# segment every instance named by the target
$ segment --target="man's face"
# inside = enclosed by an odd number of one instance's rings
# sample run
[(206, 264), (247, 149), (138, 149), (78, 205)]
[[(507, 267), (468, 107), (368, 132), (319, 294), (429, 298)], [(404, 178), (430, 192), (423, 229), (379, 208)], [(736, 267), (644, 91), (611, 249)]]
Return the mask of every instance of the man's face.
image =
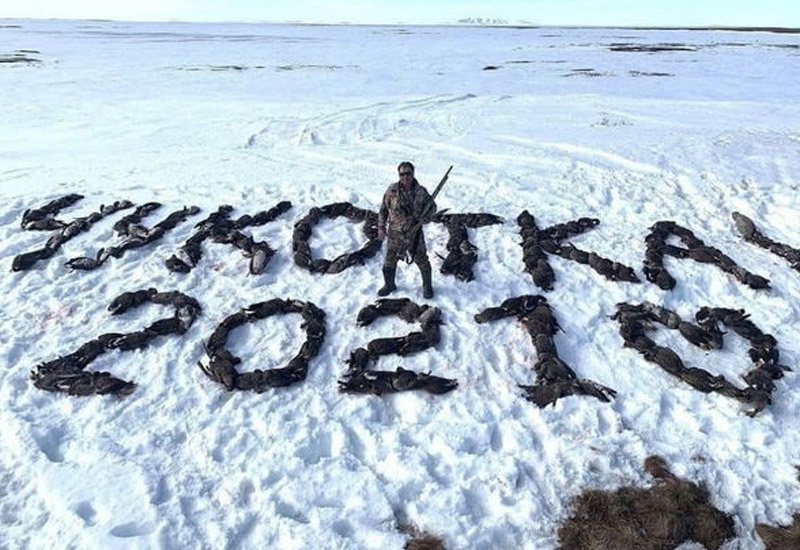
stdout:
[(403, 167), (398, 172), (399, 176), (399, 180), (401, 184), (408, 186), (413, 182), (414, 176), (413, 170), (407, 167)]

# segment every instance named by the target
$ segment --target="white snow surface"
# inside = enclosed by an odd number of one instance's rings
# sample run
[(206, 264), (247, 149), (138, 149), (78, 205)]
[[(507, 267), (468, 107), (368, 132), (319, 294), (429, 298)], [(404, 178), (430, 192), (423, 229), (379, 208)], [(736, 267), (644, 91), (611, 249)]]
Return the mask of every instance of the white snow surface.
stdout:
[[(676, 474), (707, 486), (714, 505), (735, 518), (736, 537), (725, 548), (763, 549), (754, 524), (786, 525), (800, 509), (800, 379), (800, 275), (782, 259), (741, 240), (729, 216), (740, 210), (772, 239), (800, 248), (800, 36), (793, 34), (615, 29), (313, 26), (1, 20), (0, 56), (31, 49), (39, 64), (0, 64), (0, 267), (5, 273), (0, 284), (0, 548), (401, 549), (407, 538), (396, 527), (408, 522), (443, 538), (449, 550), (556, 549), (557, 530), (580, 491), (653, 484), (641, 465), (649, 454), (662, 455)], [(469, 232), (480, 253), (473, 282), (437, 274), (448, 233), (438, 224), (426, 226), (438, 306), (445, 321), (437, 348), (406, 358), (383, 356), (375, 368), (392, 370), (399, 365), (459, 380), (459, 388), (441, 397), (415, 391), (380, 397), (342, 394), (336, 389), (350, 351), (377, 337), (406, 334), (411, 326), (391, 317), (359, 329), (355, 314), (377, 297), (381, 257), (337, 275), (312, 275), (293, 264), (291, 252), (292, 225), (312, 207), (343, 200), (375, 211), (401, 160), (415, 162), (419, 181), (431, 189), (449, 165), (456, 166), (437, 204), (454, 212), (492, 212), (506, 223)], [(744, 308), (760, 328), (778, 338), (781, 362), (795, 370), (777, 382), (773, 405), (752, 419), (735, 400), (696, 391), (622, 345), (614, 304), (645, 300), (671, 308), (689, 320), (702, 305)], [(197, 369), (205, 341), (223, 318), (252, 303), (280, 297), (312, 301), (327, 312), (327, 338), (304, 383), (263, 393), (227, 392)], [(673, 219), (773, 284), (769, 291), (752, 291), (713, 266), (666, 258), (678, 286), (666, 292), (649, 283), (613, 283), (586, 267), (554, 257), (555, 289), (543, 293), (524, 271), (516, 216), (527, 208), (543, 227), (585, 216), (600, 218), (600, 225), (571, 242), (641, 271), (649, 225)], [(150, 287), (185, 292), (200, 301), (204, 312), (185, 335), (160, 338), (143, 351), (107, 353), (90, 366), (138, 383), (131, 396), (71, 397), (35, 389), (29, 371), (104, 333), (137, 331), (165, 313), (155, 304), (113, 318), (105, 308), (118, 293)], [(153, 223), (186, 204), (203, 209), (152, 247), (134, 250), (92, 272), (68, 272), (63, 262), (117, 242), (110, 226), (128, 210), (105, 219), (28, 272), (10, 273), (13, 256), (42, 246), (49, 234), (20, 229), (22, 212), (71, 192), (86, 197), (57, 216), (68, 221), (121, 198), (165, 205), (143, 221)], [(618, 391), (612, 403), (572, 396), (542, 410), (523, 399), (518, 384), (533, 384), (536, 353), (529, 336), (514, 319), (478, 326), (473, 314), (523, 294), (545, 294), (564, 330), (556, 338), (560, 355), (578, 374)], [(284, 199), (294, 207), (273, 223), (245, 230), (279, 251), (260, 276), (248, 276), (247, 259), (230, 246), (205, 245), (205, 256), (190, 274), (171, 274), (163, 263), (192, 232), (192, 225), (225, 203), (236, 216), (269, 208)], [(304, 340), (299, 315), (285, 315), (237, 328), (228, 341), (242, 371), (283, 366)], [(737, 380), (750, 368), (746, 342), (730, 334), (722, 351), (703, 352), (678, 339), (669, 339), (687, 363)], [(364, 243), (359, 227), (342, 219), (317, 225), (311, 243), (315, 255), (331, 258)], [(422, 303), (418, 270), (401, 264), (398, 294)], [(611, 52), (613, 43), (689, 45), (688, 51)]]

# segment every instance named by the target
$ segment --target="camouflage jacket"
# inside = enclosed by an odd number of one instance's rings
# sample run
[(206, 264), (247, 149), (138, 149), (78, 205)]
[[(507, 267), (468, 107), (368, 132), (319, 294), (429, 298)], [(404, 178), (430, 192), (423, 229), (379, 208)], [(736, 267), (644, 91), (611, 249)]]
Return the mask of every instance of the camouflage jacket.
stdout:
[(426, 189), (415, 180), (408, 191), (404, 190), (399, 182), (391, 184), (385, 193), (379, 213), (378, 227), (386, 230), (390, 237), (404, 235), (411, 231), (417, 223), (426, 223), (432, 220), (436, 212), (436, 204)]

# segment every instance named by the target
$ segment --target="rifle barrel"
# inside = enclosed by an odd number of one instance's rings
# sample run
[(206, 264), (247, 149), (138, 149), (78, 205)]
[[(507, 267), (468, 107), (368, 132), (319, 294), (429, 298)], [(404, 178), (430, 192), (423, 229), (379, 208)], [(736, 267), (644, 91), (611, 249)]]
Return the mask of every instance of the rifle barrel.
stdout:
[(443, 187), (449, 177), (450, 172), (453, 168), (453, 165), (451, 165), (446, 172), (435, 189), (431, 196), (434, 200)]
[[(416, 255), (416, 251), (418, 247), (422, 231), (422, 222), (417, 222), (412, 229), (414, 236), (412, 242), (411, 247), (406, 250), (406, 260), (409, 264), (413, 261), (413, 257)], [(438, 184), (431, 196), (432, 199), (435, 199), (448, 179), (450, 173), (453, 168), (452, 164), (446, 172)]]

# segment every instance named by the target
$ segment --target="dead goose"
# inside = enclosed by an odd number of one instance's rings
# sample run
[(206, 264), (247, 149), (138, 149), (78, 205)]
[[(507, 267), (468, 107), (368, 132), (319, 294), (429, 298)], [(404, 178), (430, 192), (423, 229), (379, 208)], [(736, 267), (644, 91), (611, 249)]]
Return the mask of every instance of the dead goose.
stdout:
[(125, 351), (140, 349), (147, 347), (153, 338), (153, 334), (145, 331), (139, 331), (122, 335), (110, 341), (105, 346), (110, 349), (119, 349)]
[(250, 275), (257, 275), (262, 273), (270, 259), (271, 259), (275, 252), (266, 242), (261, 242), (255, 244), (252, 248), (252, 255), (250, 259), (249, 269)]
[(405, 337), (389, 337), (387, 338), (380, 338), (370, 341), (367, 345), (367, 349), (372, 356), (377, 356), (393, 354), (397, 354), (405, 343)]
[(356, 350), (352, 351), (347, 362), (349, 366), (349, 371), (361, 371), (366, 370), (370, 362), (371, 356), (366, 348), (357, 348)]
[(752, 220), (746, 216), (738, 212), (733, 212), (732, 215), (736, 228), (745, 240), (752, 240), (756, 234), (757, 230)]
[(234, 356), (225, 349), (217, 349), (211, 354), (208, 366), (202, 364), (202, 362), (198, 362), (198, 365), (205, 375), (212, 380), (221, 384), (229, 391), (236, 389), (236, 380), (238, 376), (235, 366), (241, 362), (239, 358)]
[(263, 302), (252, 304), (243, 310), (245, 314), (248, 318), (259, 319), (263, 319), (276, 314), (284, 312), (285, 306), (285, 302), (280, 299), (274, 299)]
[(544, 354), (540, 356), (534, 366), (534, 370), (537, 376), (537, 384), (545, 383), (549, 383), (574, 379), (576, 376), (574, 372), (565, 362), (555, 355)]
[(678, 355), (672, 349), (661, 346), (656, 346), (650, 349), (645, 350), (642, 354), (644, 358), (659, 365), (663, 369), (672, 375), (679, 376), (686, 368)]
[(403, 357), (423, 351), (435, 345), (438, 341), (438, 331), (428, 334), (421, 332), (413, 332), (404, 337), (402, 344), (396, 352), (399, 356)]
[(65, 264), (68, 270), (72, 271), (75, 270), (92, 270), (101, 266), (109, 256), (103, 247), (97, 253), (95, 258), (85, 257), (79, 257), (68, 260)]
[(414, 390), (423, 390), (433, 394), (443, 394), (453, 390), (458, 386), (458, 381), (431, 375), (427, 373), (418, 373), (399, 367), (394, 371), (360, 371), (339, 381), (339, 388), (341, 392), (352, 393), (371, 394), (379, 396), (390, 393)]
[(130, 292), (126, 292), (115, 298), (107, 308), (111, 313), (113, 315), (118, 315), (132, 308), (151, 300), (151, 299), (157, 292), (157, 290), (153, 288)]
[(532, 386), (520, 385), (519, 387), (524, 390), (524, 397), (541, 408), (545, 408), (549, 405), (555, 405), (559, 398), (575, 395), (585, 395), (594, 397), (603, 402), (608, 402), (616, 396), (616, 391), (612, 389), (588, 380), (572, 379), (570, 380), (562, 380), (544, 385), (536, 385)]
[(154, 322), (146, 328), (144, 330), (145, 333), (156, 335), (162, 335), (175, 334), (185, 332), (182, 322), (176, 317), (169, 318), (163, 319)]
[(357, 325), (361, 327), (370, 325), (375, 320), (380, 316), (380, 312), (374, 305), (370, 305), (363, 308), (358, 312), (356, 321)]
[(718, 336), (710, 332), (705, 330), (698, 326), (687, 322), (681, 321), (678, 325), (677, 329), (685, 339), (694, 345), (704, 350), (721, 349), (722, 345), (722, 340), (721, 335)]
[(695, 367), (690, 367), (683, 370), (680, 374), (680, 378), (694, 388), (704, 393), (709, 393), (713, 391), (719, 392), (729, 384), (722, 375), (714, 376), (707, 371), (703, 369)]
[(122, 380), (113, 376), (107, 372), (81, 372), (79, 373), (55, 373), (49, 381), (50, 387), (45, 387), (43, 382), (36, 386), (42, 389), (64, 392), (74, 396), (85, 396), (99, 394), (127, 395), (133, 392), (136, 387), (135, 383)]
[(50, 231), (61, 230), (67, 225), (66, 223), (55, 219), (51, 217), (47, 217), (42, 219), (23, 222), (22, 227), (25, 230)]
[(56, 253), (56, 249), (45, 247), (45, 248), (25, 253), (19, 254), (13, 258), (11, 272), (25, 271), (33, 267), (39, 260), (46, 259), (52, 256)]

